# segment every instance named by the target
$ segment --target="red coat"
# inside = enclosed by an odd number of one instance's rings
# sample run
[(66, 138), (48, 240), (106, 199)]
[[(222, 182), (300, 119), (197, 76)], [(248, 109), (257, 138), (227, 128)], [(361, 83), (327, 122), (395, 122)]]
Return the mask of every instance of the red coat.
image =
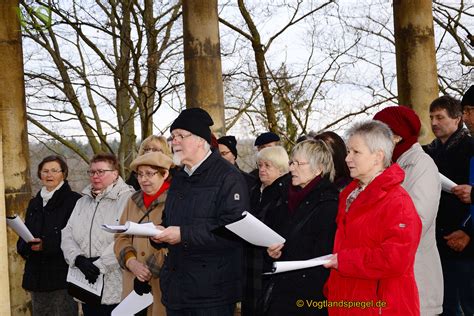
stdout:
[[(326, 287), (329, 315), (420, 315), (418, 292), (414, 276), (414, 260), (421, 233), (421, 222), (414, 205), (408, 194), (401, 186), (405, 172), (395, 163), (373, 180), (352, 203), (348, 211), (345, 211), (347, 197), (357, 187), (358, 181), (353, 181), (340, 195), (339, 209), (337, 219), (337, 229), (333, 254), (338, 254), (338, 270), (332, 269)], [(346, 307), (329, 307), (334, 302), (340, 306), (345, 303)], [(355, 307), (347, 308), (351, 304), (359, 304), (359, 308)], [(384, 308), (379, 305), (386, 303)]]

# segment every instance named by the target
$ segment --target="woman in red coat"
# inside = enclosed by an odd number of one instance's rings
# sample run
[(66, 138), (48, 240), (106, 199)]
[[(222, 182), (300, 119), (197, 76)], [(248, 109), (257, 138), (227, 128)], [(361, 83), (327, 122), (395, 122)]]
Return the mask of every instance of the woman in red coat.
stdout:
[(414, 276), (414, 260), (421, 233), (421, 222), (409, 194), (401, 186), (405, 172), (396, 164), (390, 165), (393, 150), (392, 133), (385, 124), (376, 120), (357, 124), (348, 131), (348, 155), (346, 159), (353, 180), (340, 195), (336, 237), (332, 259), (325, 267), (332, 268), (326, 287), (329, 315), (420, 315), (418, 292)]

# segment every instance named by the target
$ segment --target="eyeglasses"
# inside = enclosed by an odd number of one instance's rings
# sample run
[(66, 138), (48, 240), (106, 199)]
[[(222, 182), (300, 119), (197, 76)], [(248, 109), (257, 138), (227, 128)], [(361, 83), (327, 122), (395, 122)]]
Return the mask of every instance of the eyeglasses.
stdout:
[(178, 134), (177, 135), (171, 134), (170, 139), (171, 137), (171, 141), (181, 141), (179, 142), (183, 141), (183, 139), (187, 138), (193, 135), (192, 133), (186, 135)]
[(151, 147), (145, 147), (143, 150), (144, 153), (155, 152), (163, 152), (162, 149), (155, 148)]
[(137, 179), (144, 178), (150, 179), (151, 178), (158, 173), (160, 172), (157, 171), (155, 172), (150, 172), (138, 173), (135, 175)]
[(88, 170), (87, 173), (90, 177), (92, 177), (96, 175), (100, 177), (104, 176), (105, 172), (111, 171), (115, 171), (116, 170), (108, 169), (100, 169), (98, 170)]
[(42, 170), (40, 171), (41, 175), (48, 175), (50, 173), (55, 174), (60, 173), (63, 171), (60, 169), (52, 169), (48, 170)]
[(297, 167), (304, 165), (309, 164), (309, 162), (302, 162), (290, 160), (289, 162), (289, 166), (295, 165)]
[(224, 156), (230, 153), (232, 151), (222, 151), (220, 152), (221, 156)]

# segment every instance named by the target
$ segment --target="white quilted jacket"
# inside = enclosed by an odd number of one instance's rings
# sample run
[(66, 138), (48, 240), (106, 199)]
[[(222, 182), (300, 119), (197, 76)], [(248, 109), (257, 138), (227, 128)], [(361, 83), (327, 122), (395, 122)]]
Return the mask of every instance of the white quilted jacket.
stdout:
[(66, 261), (70, 266), (74, 265), (75, 258), (79, 255), (83, 255), (86, 257), (100, 256), (94, 263), (104, 275), (104, 287), (102, 299), (102, 304), (112, 305), (121, 302), (122, 276), (122, 272), (113, 251), (114, 243), (114, 234), (106, 232), (100, 228), (102, 224), (118, 225), (122, 212), (127, 201), (134, 191), (132, 187), (128, 186), (120, 176), (115, 185), (111, 185), (101, 194), (94, 199), (91, 194), (91, 185), (87, 186), (82, 192), (84, 196), (78, 200), (69, 220), (66, 226), (62, 231), (61, 247)]

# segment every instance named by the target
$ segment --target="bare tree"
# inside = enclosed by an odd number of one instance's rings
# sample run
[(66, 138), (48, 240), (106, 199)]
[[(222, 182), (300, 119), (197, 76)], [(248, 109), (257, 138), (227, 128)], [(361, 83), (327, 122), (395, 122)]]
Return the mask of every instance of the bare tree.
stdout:
[[(134, 157), (136, 144), (135, 124), (139, 118), (141, 138), (151, 135), (153, 126), (153, 115), (164, 103), (169, 102), (182, 84), (182, 65), (177, 55), (181, 53), (181, 36), (175, 31), (177, 19), (180, 15), (181, 1), (165, 4), (160, 1), (146, 0), (99, 1), (39, 2), (30, 3), (23, 0), (24, 35), (29, 49), (25, 64), (27, 83), (29, 121), (43, 132), (33, 135), (39, 139), (45, 134), (70, 148), (87, 162), (89, 156), (71, 139), (85, 136), (93, 152), (112, 152), (118, 155), (122, 167), (128, 165)], [(41, 25), (41, 20), (35, 10), (38, 5), (51, 11), (52, 23)], [(113, 139), (118, 139), (118, 148), (111, 146)], [(122, 168), (122, 176), (127, 172)]]

